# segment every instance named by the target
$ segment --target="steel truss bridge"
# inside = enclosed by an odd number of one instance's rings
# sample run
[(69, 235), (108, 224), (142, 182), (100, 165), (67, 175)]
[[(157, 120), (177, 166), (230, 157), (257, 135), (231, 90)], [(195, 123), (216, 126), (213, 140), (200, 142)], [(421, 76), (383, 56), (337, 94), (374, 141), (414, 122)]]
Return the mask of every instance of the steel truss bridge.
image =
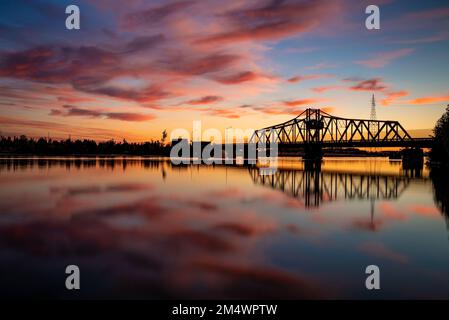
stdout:
[(319, 109), (313, 109), (309, 108), (296, 117), (283, 123), (261, 129), (254, 132), (249, 141), (258, 145), (263, 144), (277, 143), (280, 148), (287, 147), (299, 147), (316, 146), (326, 148), (351, 147), (405, 147), (428, 148), (432, 146), (433, 138), (412, 138), (409, 134), (398, 121), (386, 120), (376, 120), (350, 119), (333, 116)]
[(343, 199), (348, 200), (390, 200), (397, 199), (408, 186), (412, 178), (404, 176), (359, 174), (343, 172), (334, 172), (278, 169), (272, 175), (260, 175), (260, 168), (254, 167), (248, 167), (249, 173), (254, 183), (272, 188), (281, 191), (294, 198), (302, 201), (306, 207), (316, 207), (324, 203)]

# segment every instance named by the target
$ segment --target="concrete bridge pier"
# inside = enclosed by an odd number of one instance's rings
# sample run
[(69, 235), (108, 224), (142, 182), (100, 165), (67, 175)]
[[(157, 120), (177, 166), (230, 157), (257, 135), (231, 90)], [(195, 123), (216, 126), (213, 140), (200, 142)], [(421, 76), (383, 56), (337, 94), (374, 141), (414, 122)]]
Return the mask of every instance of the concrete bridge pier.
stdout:
[(408, 148), (401, 150), (401, 155), (403, 162), (410, 162), (414, 163), (421, 164), (423, 163), (424, 153), (422, 148), (416, 147), (412, 147), (414, 148)]
[(314, 161), (321, 160), (323, 156), (323, 152), (321, 144), (317, 143), (309, 143), (304, 146), (304, 155), (303, 159), (306, 160), (312, 160)]
[(409, 173), (407, 175), (416, 176), (421, 176), (424, 160), (424, 154), (422, 149), (418, 147), (408, 148), (401, 150), (402, 162), (403, 170)]
[(321, 159), (317, 160), (318, 159), (312, 160), (304, 159), (304, 171), (309, 172), (320, 172), (321, 170), (321, 166), (322, 162)]

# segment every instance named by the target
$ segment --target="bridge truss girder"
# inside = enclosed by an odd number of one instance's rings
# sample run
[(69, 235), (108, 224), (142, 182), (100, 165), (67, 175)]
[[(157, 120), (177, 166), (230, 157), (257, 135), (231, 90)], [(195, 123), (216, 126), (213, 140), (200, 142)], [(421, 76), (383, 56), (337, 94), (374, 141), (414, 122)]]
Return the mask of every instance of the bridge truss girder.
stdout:
[(398, 121), (380, 120), (348, 119), (332, 116), (319, 109), (307, 109), (298, 116), (293, 119), (283, 123), (255, 131), (249, 142), (260, 144), (258, 143), (299, 144), (318, 143), (337, 144), (360, 143), (381, 144), (384, 142), (412, 142), (413, 139)]

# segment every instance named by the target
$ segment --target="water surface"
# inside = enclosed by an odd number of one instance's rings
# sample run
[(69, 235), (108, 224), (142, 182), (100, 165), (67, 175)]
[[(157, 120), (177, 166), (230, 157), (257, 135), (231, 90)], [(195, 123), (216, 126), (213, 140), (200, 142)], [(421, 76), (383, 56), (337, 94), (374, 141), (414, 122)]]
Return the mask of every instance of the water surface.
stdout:
[[(115, 298), (379, 298), (449, 298), (449, 250), (447, 220), (435, 195), (436, 188), (427, 170), (405, 170), (401, 162), (380, 158), (370, 159), (358, 158), (324, 159), (320, 169), (309, 169), (300, 161), (285, 158), (280, 160), (278, 170), (262, 176), (259, 167), (241, 165), (229, 166), (174, 166), (166, 159), (120, 158), (1, 158), (0, 163), (0, 295), (4, 297)], [(65, 290), (65, 267), (70, 264), (78, 265), (81, 271), (81, 291)], [(368, 291), (365, 287), (365, 267), (371, 264), (379, 266), (381, 273), (381, 291)]]

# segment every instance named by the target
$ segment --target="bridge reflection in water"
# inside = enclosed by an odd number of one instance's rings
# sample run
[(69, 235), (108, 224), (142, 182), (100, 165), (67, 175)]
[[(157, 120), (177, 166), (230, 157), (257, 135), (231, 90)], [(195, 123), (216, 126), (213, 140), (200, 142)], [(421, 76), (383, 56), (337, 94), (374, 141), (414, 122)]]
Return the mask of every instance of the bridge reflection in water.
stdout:
[(317, 208), (321, 205), (332, 202), (339, 201), (364, 201), (370, 204), (370, 224), (369, 229), (375, 230), (375, 205), (376, 201), (390, 201), (398, 199), (404, 192), (413, 180), (428, 180), (422, 176), (422, 170), (415, 168), (414, 170), (404, 167), (396, 173), (386, 172), (352, 172), (333, 170), (321, 170), (321, 162), (312, 162), (304, 161), (304, 168), (280, 168), (268, 170), (254, 166), (248, 168), (249, 174), (254, 184), (268, 187), (282, 192), (304, 204), (305, 208)]
[(301, 200), (305, 203), (306, 207), (316, 207), (324, 203), (343, 199), (348, 200), (355, 200), (359, 199), (368, 200), (388, 200), (397, 199), (408, 186), (411, 178), (403, 176), (358, 174), (343, 172), (325, 172), (318, 170), (293, 170), (279, 169), (275, 171), (270, 175), (261, 175), (258, 168), (250, 167), (249, 172), (251, 177), (256, 184), (263, 185), (279, 190), (290, 196)]

